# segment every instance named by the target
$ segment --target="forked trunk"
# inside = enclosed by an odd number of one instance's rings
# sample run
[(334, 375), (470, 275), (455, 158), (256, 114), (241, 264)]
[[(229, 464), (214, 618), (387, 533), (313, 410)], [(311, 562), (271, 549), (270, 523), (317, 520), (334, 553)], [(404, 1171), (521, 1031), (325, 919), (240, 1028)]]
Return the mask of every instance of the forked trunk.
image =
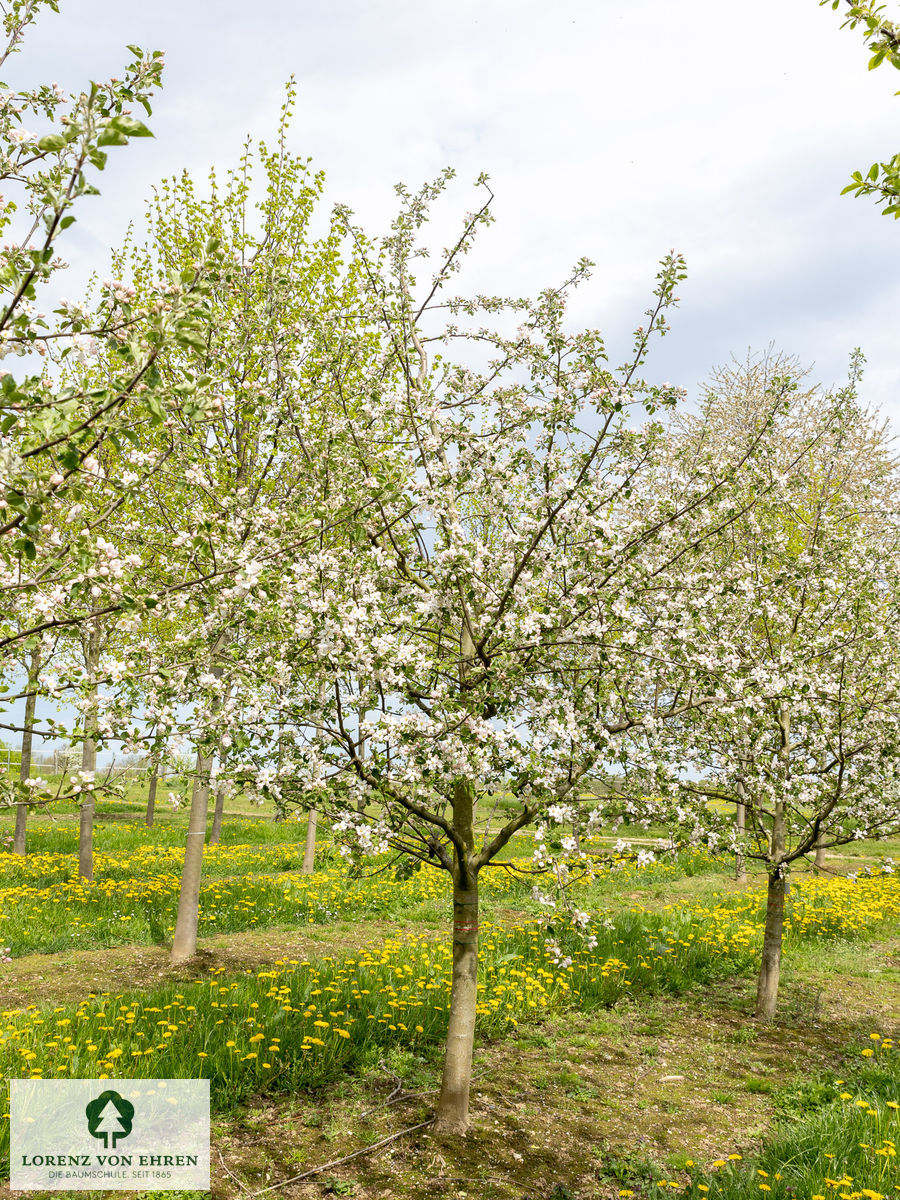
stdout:
[[(32, 652), (28, 676), (28, 693), (26, 701), (21, 744), (20, 781), (25, 782), (30, 778), (32, 755), (33, 731), (36, 703), (36, 687), (41, 658), (41, 648), (39, 644)], [(28, 807), (25, 803), (18, 803), (16, 809), (16, 817), (12, 853), (26, 856), (26, 831)]]
[(179, 898), (178, 910), (171, 954), (171, 962), (178, 963), (190, 959), (196, 951), (199, 917), (199, 897), (202, 873), (202, 864), (208, 812), (209, 780), (213, 756), (204, 756), (198, 752), (195, 778), (193, 786), (185, 855)]
[(316, 808), (309, 810), (304, 853), (301, 874), (313, 874), (315, 867), (315, 856), (318, 812)]
[(764, 938), (761, 965), (759, 972), (755, 1015), (759, 1019), (769, 1021), (773, 1019), (776, 1012), (781, 963), (786, 881), (782, 867), (769, 872)]
[(212, 827), (209, 840), (210, 844), (218, 844), (220, 840), (223, 817), (225, 794), (225, 788), (221, 784), (217, 789), (214, 810)]
[(158, 784), (159, 770), (160, 764), (158, 760), (153, 760), (152, 765), (152, 769), (149, 778), (148, 793), (145, 817), (145, 823), (147, 827), (152, 827), (154, 822), (156, 797)]
[(472, 880), (467, 891), (454, 885), (453, 958), (449, 1021), (440, 1094), (436, 1109), (434, 1129), (439, 1134), (463, 1135), (467, 1128), (476, 1014), (477, 991), (478, 895), (477, 880)]

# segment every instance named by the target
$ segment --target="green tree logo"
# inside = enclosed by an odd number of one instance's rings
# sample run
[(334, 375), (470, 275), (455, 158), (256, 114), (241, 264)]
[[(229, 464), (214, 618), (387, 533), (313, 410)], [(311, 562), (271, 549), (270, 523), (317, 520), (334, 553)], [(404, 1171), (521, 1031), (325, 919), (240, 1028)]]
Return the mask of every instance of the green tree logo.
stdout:
[(94, 1138), (102, 1138), (105, 1149), (115, 1149), (118, 1141), (128, 1136), (131, 1132), (134, 1113), (134, 1106), (115, 1091), (107, 1090), (87, 1105), (85, 1110), (89, 1131)]

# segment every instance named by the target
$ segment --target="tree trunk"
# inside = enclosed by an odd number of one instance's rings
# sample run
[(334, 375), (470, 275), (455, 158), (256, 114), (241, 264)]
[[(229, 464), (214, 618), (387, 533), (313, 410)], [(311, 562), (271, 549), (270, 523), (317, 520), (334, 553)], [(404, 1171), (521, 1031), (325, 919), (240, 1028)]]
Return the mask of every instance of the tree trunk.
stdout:
[(825, 847), (822, 843), (821, 835), (816, 844), (814, 866), (817, 872), (824, 870), (826, 858), (826, 851)]
[(313, 874), (315, 867), (315, 856), (318, 810), (314, 808), (309, 811), (304, 852), (301, 873), (306, 874)]
[[(367, 740), (365, 737), (361, 737), (359, 743), (359, 751), (358, 749), (359, 758), (364, 762), (366, 758)], [(358, 798), (356, 806), (358, 814), (364, 814), (366, 810), (366, 799), (364, 794)], [(364, 711), (361, 718), (365, 719), (365, 713)]]
[(465, 1133), (468, 1125), (469, 1098), (476, 1017), (477, 987), (478, 899), (477, 878), (471, 880), (467, 889), (454, 885), (453, 958), (449, 1022), (440, 1094), (436, 1109), (434, 1129), (437, 1133), (459, 1135)]
[[(178, 910), (170, 959), (173, 964), (186, 961), (195, 954), (198, 934), (199, 914), (199, 901), (204, 847), (206, 839), (210, 780), (214, 754), (204, 755), (198, 748), (189, 819), (189, 827), (186, 837), (185, 858), (181, 881)], [(218, 660), (222, 650), (227, 646), (231, 636), (231, 630), (224, 630), (211, 648), (212, 674), (219, 681), (224, 673), (224, 666)], [(210, 705), (211, 713), (216, 715), (221, 707), (221, 697), (214, 696)]]
[(224, 806), (225, 794), (224, 784), (217, 787), (212, 827), (209, 840), (209, 844), (218, 844), (220, 840)]
[(179, 963), (190, 959), (196, 951), (199, 917), (199, 896), (202, 873), (202, 863), (208, 813), (209, 780), (213, 756), (204, 756), (198, 752), (186, 843), (185, 858), (180, 889), (178, 910), (171, 954), (171, 963)]
[[(744, 803), (740, 802), (736, 804), (736, 823), (739, 840), (739, 846), (735, 858), (735, 880), (739, 882), (746, 882), (747, 875), (743, 841), (745, 833), (746, 821), (746, 808)], [(739, 783), (738, 788), (739, 794), (743, 794), (743, 786)]]
[[(452, 797), (453, 827), (458, 839), (454, 869), (453, 943), (452, 977), (449, 1020), (441, 1088), (436, 1110), (434, 1129), (437, 1133), (459, 1135), (466, 1133), (467, 1126), (477, 998), (478, 890), (477, 886), (478, 868), (473, 865), (476, 794), (471, 782), (465, 779), (454, 781)], [(472, 660), (472, 641), (466, 622), (461, 635), (461, 655), (462, 665)], [(461, 665), (461, 678), (465, 672), (465, 666)]]
[(769, 1021), (773, 1019), (776, 1012), (781, 962), (785, 891), (786, 882), (783, 869), (779, 866), (774, 872), (770, 870), (768, 881), (765, 927), (761, 966), (759, 974), (755, 1015), (762, 1020)]
[[(97, 729), (97, 694), (96, 675), (99, 664), (100, 628), (95, 620), (89, 626), (85, 651), (85, 664), (90, 685), (89, 695), (91, 702), (84, 719), (84, 736), (82, 744), (81, 772), (96, 773), (96, 742), (94, 736)], [(93, 833), (95, 809), (95, 793), (92, 786), (80, 806), (79, 831), (79, 878), (89, 881), (93, 881)]]
[[(758, 983), (755, 1015), (758, 1019), (769, 1021), (773, 1019), (776, 1011), (780, 972), (786, 884), (784, 858), (786, 842), (786, 826), (785, 803), (782, 798), (774, 801), (767, 870), (768, 874), (767, 901), (763, 948)], [(789, 741), (789, 726), (787, 713), (782, 709), (780, 720), (782, 731), (782, 755), (786, 761)], [(785, 768), (786, 775), (789, 763)]]
[[(32, 651), (31, 660), (29, 665), (26, 703), (21, 744), (20, 781), (25, 782), (31, 777), (33, 731), (36, 705), (36, 688), (41, 659), (41, 647), (39, 643)], [(26, 803), (18, 803), (16, 809), (16, 815), (13, 846), (12, 853), (26, 856), (26, 831), (28, 808)]]
[(155, 758), (151, 760), (151, 772), (149, 778), (148, 794), (145, 817), (145, 823), (147, 827), (152, 827), (154, 822), (156, 798), (160, 765), (160, 758)]

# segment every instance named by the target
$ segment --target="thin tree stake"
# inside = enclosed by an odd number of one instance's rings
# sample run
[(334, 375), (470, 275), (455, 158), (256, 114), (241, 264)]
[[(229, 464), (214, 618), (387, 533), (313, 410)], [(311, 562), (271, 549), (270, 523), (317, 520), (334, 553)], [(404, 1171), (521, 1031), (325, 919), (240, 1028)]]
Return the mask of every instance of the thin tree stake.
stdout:
[(250, 1194), (256, 1197), (308, 1178), (318, 1174), (330, 1168), (340, 1165), (358, 1157), (371, 1153), (410, 1133), (426, 1128), (433, 1123), (434, 1117), (426, 1121), (398, 1132), (372, 1145), (356, 1151), (344, 1157), (313, 1168), (300, 1174)]
[(245, 1192), (249, 1190), (246, 1184), (243, 1183), (228, 1167), (225, 1163), (221, 1150), (217, 1148), (217, 1153), (222, 1167), (228, 1176), (236, 1182), (241, 1190)]

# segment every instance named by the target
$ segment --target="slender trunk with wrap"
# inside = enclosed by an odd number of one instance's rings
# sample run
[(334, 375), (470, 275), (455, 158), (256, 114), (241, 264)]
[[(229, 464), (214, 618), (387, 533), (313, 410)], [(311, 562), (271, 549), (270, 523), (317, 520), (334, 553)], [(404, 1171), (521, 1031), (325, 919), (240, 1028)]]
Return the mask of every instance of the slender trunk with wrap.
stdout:
[[(311, 808), (308, 813), (304, 853), (301, 870), (301, 874), (312, 874), (315, 869), (315, 857), (318, 817), (318, 808)], [(319, 696), (319, 705), (320, 711), (324, 706), (326, 693), (324, 685), (320, 685)], [(323, 741), (325, 736), (324, 729), (320, 727), (317, 735), (318, 741)]]
[(185, 857), (180, 889), (178, 910), (171, 954), (171, 962), (178, 963), (190, 959), (196, 952), (199, 918), (199, 899), (204, 845), (208, 813), (209, 781), (213, 758), (198, 753), (186, 842)]
[[(744, 841), (746, 822), (746, 808), (744, 803), (738, 802), (736, 806), (736, 825), (739, 843), (737, 852), (735, 856), (735, 880), (739, 882), (745, 882), (747, 878), (746, 863), (744, 848)], [(743, 787), (739, 783), (739, 794), (743, 793)]]
[[(97, 693), (96, 674), (99, 663), (100, 629), (96, 622), (92, 622), (89, 627), (85, 652), (85, 663), (89, 684), (90, 705), (84, 719), (84, 738), (82, 744), (81, 771), (96, 773), (96, 742), (94, 736), (97, 730)], [(85, 793), (80, 807), (79, 826), (79, 877), (88, 881), (93, 881), (93, 832), (95, 809), (95, 793), (92, 786)]]
[[(746, 789), (743, 776), (739, 773), (736, 783), (737, 800), (736, 805), (736, 824), (738, 839), (738, 848), (735, 858), (735, 881), (740, 882), (746, 882), (747, 876), (745, 846), (746, 820)], [(746, 760), (742, 760), (742, 770), (744, 764)]]
[[(20, 771), (19, 775), (20, 781), (25, 782), (30, 778), (31, 772), (33, 733), (36, 703), (36, 688), (41, 659), (41, 647), (39, 643), (32, 651), (28, 674), (27, 691), (21, 746)], [(26, 832), (28, 809), (27, 803), (19, 803), (16, 807), (16, 817), (12, 853), (26, 856)]]
[(301, 873), (306, 874), (313, 874), (315, 867), (315, 855), (318, 814), (318, 810), (314, 808), (309, 811), (307, 824), (305, 844)]
[(223, 784), (217, 787), (212, 826), (209, 841), (210, 844), (218, 844), (220, 840), (224, 809), (225, 789)]

